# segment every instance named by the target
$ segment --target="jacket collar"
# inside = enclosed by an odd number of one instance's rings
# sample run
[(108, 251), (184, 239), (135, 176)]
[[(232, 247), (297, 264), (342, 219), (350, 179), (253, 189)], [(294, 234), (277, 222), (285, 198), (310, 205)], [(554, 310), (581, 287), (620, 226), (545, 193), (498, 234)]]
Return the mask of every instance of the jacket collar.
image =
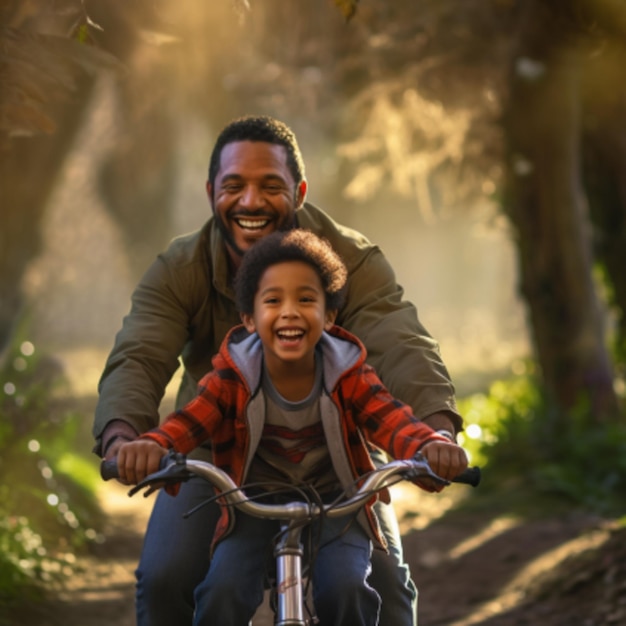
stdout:
[(234, 291), (232, 287), (232, 281), (230, 277), (230, 265), (224, 239), (213, 216), (205, 226), (208, 231), (209, 250), (210, 260), (213, 270), (211, 280), (215, 289), (219, 292), (234, 300)]
[(334, 326), (328, 331), (323, 333), (319, 343), (321, 347), (323, 356), (323, 374), (325, 386), (328, 392), (332, 391), (341, 377), (349, 371), (359, 366), (365, 361), (366, 355), (365, 348), (358, 338), (339, 326)]
[[(323, 333), (319, 343), (323, 356), (323, 381), (327, 392), (331, 392), (341, 377), (349, 371), (359, 366), (365, 361), (366, 355), (365, 348), (358, 338), (341, 327), (334, 326), (328, 331)], [(260, 387), (261, 381), (263, 352), (261, 341), (257, 333), (250, 334), (243, 325), (238, 325), (231, 330), (225, 339), (222, 348), (223, 355), (239, 373), (248, 387), (251, 395), (255, 395)]]

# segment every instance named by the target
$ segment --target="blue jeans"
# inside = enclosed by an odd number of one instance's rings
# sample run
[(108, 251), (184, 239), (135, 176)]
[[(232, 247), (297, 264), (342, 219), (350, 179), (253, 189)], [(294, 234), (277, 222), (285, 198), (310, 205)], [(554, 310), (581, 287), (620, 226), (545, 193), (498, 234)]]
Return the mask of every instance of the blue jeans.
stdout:
[[(136, 602), (137, 626), (192, 626), (194, 610), (194, 590), (204, 579), (209, 568), (210, 544), (220, 511), (217, 504), (207, 505), (186, 519), (182, 519), (185, 513), (211, 496), (214, 490), (202, 478), (193, 478), (181, 486), (179, 494), (175, 497), (159, 492), (149, 521), (139, 565), (136, 572), (137, 584)], [(403, 561), (402, 548), (394, 512), (391, 506), (378, 503), (374, 507), (389, 545), (389, 554), (380, 549), (374, 549), (371, 557), (372, 573), (367, 582), (378, 592), (382, 602), (379, 626), (416, 626), (417, 592)]]
[[(259, 519), (237, 512), (234, 531), (217, 545), (206, 579), (196, 588), (195, 598), (197, 610), (193, 626), (213, 626), (219, 622), (219, 626), (246, 626), (263, 600), (265, 575), (271, 565), (271, 541), (280, 529), (278, 521)], [(313, 572), (313, 599), (320, 626), (377, 626), (380, 601), (378, 595), (366, 582), (369, 573), (371, 542), (361, 527), (353, 522), (346, 531), (349, 517), (323, 521), (321, 528), (320, 541)], [(312, 532), (317, 533), (314, 523)]]

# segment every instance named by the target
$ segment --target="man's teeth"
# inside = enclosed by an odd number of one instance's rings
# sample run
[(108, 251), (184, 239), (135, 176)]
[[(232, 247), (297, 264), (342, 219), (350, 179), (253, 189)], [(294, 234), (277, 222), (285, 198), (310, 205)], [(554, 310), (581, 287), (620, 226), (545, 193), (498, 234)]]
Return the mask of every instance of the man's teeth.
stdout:
[(242, 219), (240, 218), (236, 220), (238, 224), (241, 228), (249, 229), (250, 230), (262, 229), (270, 222), (267, 219), (263, 220), (258, 220)]

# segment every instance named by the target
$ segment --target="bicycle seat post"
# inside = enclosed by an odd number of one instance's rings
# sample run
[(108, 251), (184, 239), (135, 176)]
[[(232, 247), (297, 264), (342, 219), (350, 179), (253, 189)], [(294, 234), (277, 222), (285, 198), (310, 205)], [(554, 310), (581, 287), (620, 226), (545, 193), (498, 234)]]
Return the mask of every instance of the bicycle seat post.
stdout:
[(283, 522), (279, 539), (274, 548), (274, 553), (276, 560), (276, 600), (277, 606), (275, 622), (277, 626), (306, 626), (303, 609), (302, 570), (303, 546), (301, 540), (302, 525), (298, 524)]

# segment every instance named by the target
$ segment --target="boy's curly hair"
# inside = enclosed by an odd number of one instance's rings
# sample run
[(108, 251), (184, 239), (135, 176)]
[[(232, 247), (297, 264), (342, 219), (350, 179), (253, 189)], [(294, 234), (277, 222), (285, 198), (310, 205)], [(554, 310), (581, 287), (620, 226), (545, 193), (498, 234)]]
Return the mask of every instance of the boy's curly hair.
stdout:
[(237, 306), (240, 313), (252, 314), (254, 310), (254, 299), (262, 276), (268, 267), (287, 261), (302, 261), (313, 267), (320, 277), (325, 296), (327, 310), (338, 310), (343, 303), (347, 274), (347, 270), (342, 260), (326, 240), (305, 229), (293, 229), (286, 231), (277, 231), (263, 238), (253, 245), (245, 254), (235, 280), (235, 290)]

